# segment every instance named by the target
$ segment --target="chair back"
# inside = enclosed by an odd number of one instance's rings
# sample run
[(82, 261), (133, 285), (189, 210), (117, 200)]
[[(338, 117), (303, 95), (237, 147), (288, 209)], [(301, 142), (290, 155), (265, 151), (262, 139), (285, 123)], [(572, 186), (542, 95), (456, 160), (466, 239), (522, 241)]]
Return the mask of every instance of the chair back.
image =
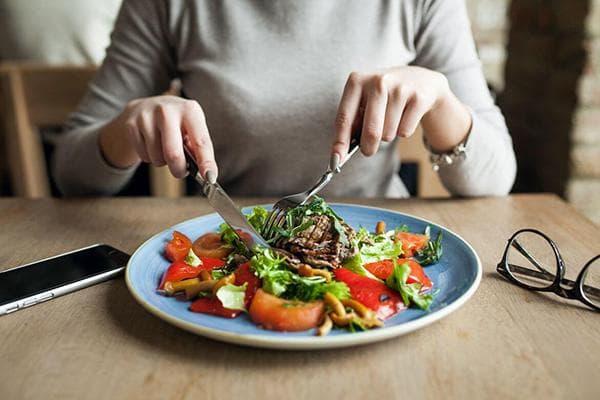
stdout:
[[(89, 83), (96, 71), (96, 66), (54, 66), (24, 63), (2, 63), (0, 67), (0, 93), (2, 108), (4, 112), (3, 118), (8, 168), (14, 194), (18, 196), (34, 198), (51, 196), (50, 183), (40, 130), (46, 128), (56, 128), (63, 125), (70, 113), (74, 111), (86, 92)], [(182, 182), (171, 177), (165, 168), (151, 168), (150, 173), (150, 193), (158, 196), (177, 197), (183, 193)]]

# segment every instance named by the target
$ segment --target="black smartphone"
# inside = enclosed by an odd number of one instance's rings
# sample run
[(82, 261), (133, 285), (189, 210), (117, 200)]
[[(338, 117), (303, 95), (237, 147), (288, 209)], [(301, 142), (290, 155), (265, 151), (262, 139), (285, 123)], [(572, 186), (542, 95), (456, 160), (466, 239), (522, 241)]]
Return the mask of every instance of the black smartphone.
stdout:
[(96, 244), (88, 247), (76, 250), (0, 272), (0, 315), (7, 314), (95, 284), (110, 279), (122, 273), (129, 259), (129, 255), (115, 248), (105, 244)]

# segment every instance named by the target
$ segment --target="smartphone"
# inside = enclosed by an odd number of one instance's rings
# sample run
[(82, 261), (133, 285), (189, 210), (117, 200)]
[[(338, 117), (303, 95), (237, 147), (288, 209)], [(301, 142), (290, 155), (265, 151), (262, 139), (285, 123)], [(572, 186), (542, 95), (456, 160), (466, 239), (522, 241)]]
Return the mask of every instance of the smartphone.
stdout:
[(90, 246), (0, 272), (0, 315), (7, 314), (51, 299), (92, 285), (110, 279), (122, 273), (129, 259), (129, 255), (115, 248), (105, 244), (97, 244)]

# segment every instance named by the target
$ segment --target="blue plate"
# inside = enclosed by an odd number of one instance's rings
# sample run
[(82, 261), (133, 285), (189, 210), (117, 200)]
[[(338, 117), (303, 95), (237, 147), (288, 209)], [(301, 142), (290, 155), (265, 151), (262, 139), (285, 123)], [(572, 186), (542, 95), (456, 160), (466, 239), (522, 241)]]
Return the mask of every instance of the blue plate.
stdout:
[[(346, 222), (357, 229), (362, 226), (373, 231), (377, 221), (384, 220), (389, 230), (406, 223), (411, 232), (423, 232), (427, 225), (431, 225), (432, 235), (437, 235), (438, 230), (443, 230), (443, 257), (439, 263), (426, 267), (426, 272), (438, 291), (429, 312), (411, 308), (385, 321), (385, 327), (364, 332), (352, 333), (342, 330), (333, 330), (327, 337), (316, 337), (313, 330), (293, 333), (269, 331), (257, 327), (245, 314), (235, 319), (230, 319), (190, 312), (188, 308), (190, 303), (157, 294), (156, 288), (169, 263), (163, 255), (164, 246), (171, 239), (173, 230), (178, 230), (193, 239), (207, 232), (215, 231), (223, 221), (216, 213), (185, 221), (152, 237), (139, 247), (130, 259), (126, 271), (126, 281), (130, 291), (138, 302), (150, 312), (169, 323), (194, 333), (217, 340), (256, 347), (287, 349), (315, 349), (345, 347), (384, 340), (416, 330), (442, 318), (459, 308), (474, 294), (481, 280), (482, 270), (479, 258), (471, 246), (455, 233), (434, 223), (412, 216), (388, 210), (355, 205), (332, 204), (332, 206)], [(250, 212), (250, 206), (244, 212)]]

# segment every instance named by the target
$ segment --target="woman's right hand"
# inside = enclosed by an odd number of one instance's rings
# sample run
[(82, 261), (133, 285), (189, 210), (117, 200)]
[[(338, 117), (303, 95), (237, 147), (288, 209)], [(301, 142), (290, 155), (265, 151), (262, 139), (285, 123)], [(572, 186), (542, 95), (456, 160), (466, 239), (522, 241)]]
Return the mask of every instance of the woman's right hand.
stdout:
[(166, 165), (175, 177), (182, 178), (187, 174), (183, 143), (195, 156), (201, 176), (206, 177), (207, 171), (212, 170), (211, 178), (217, 176), (217, 169), (212, 142), (210, 138), (204, 113), (198, 102), (174, 96), (166, 95), (139, 99), (130, 101), (120, 116), (104, 128), (100, 134), (100, 145), (103, 155), (109, 163), (119, 168), (126, 168), (141, 160), (158, 167)]

